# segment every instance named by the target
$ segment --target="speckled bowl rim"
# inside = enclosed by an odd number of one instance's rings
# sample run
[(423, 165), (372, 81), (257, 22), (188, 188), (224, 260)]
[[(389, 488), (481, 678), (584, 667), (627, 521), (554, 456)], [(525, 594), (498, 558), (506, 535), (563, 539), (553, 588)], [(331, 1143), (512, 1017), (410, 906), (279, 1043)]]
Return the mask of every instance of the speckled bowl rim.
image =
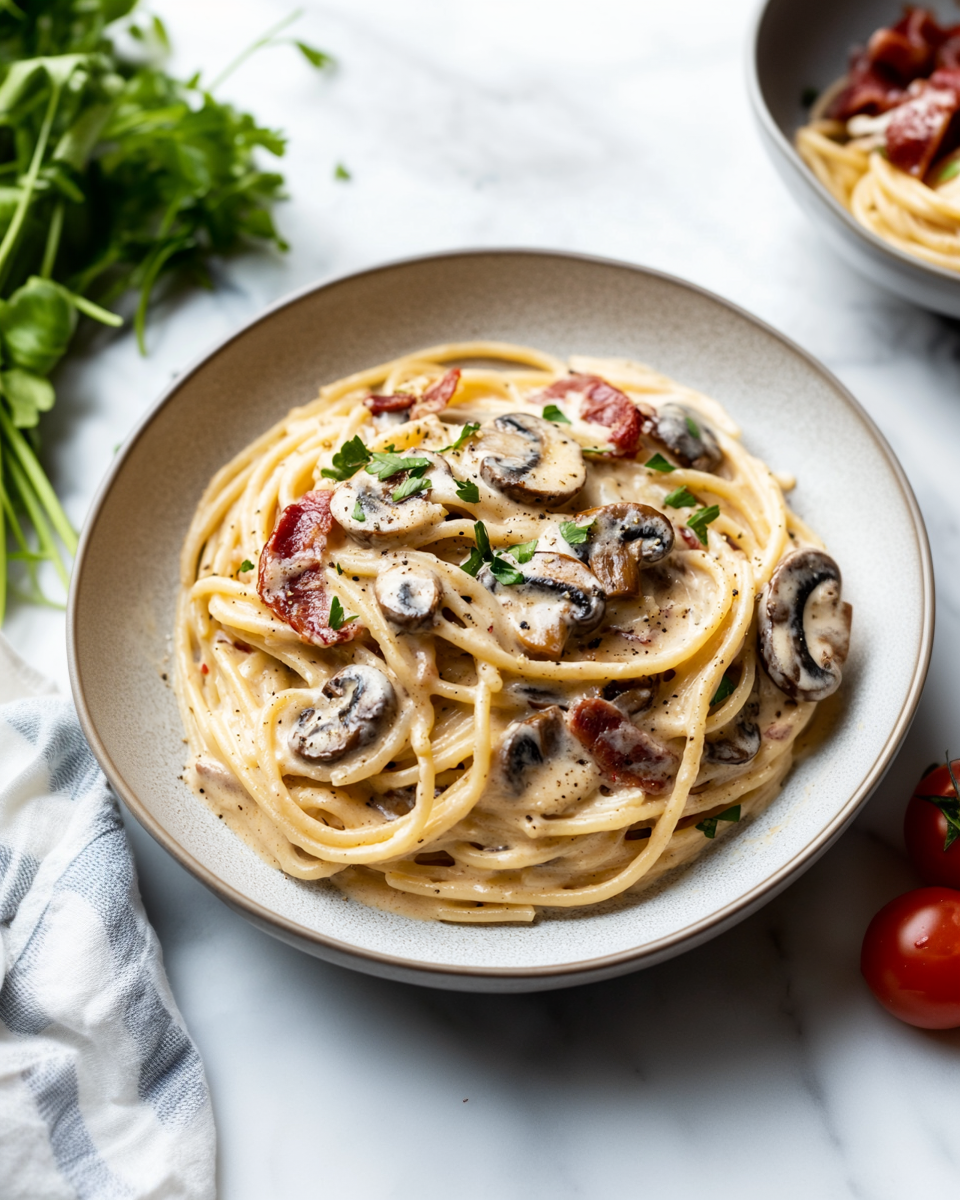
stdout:
[(758, 44), (761, 29), (769, 9), (783, 0), (762, 0), (749, 29), (747, 48), (747, 85), (749, 98), (756, 117), (764, 131), (803, 186), (840, 220), (848, 232), (854, 235), (866, 247), (890, 257), (906, 269), (941, 279), (955, 286), (960, 296), (960, 273), (933, 264), (893, 246), (862, 226), (842, 204), (833, 197), (801, 159), (792, 142), (787, 139), (767, 106), (760, 84), (758, 69)]
[[(603, 257), (559, 251), (507, 248), (463, 250), (401, 259), (301, 288), (276, 302), (202, 354), (168, 386), (131, 432), (97, 491), (81, 534), (68, 605), (67, 644), (70, 679), (81, 727), (106, 776), (132, 814), (151, 836), (197, 879), (256, 926), (297, 947), (316, 946), (320, 956), (368, 973), (448, 987), (460, 979), (467, 990), (470, 979), (529, 981), (531, 986), (559, 987), (598, 980), (657, 963), (704, 942), (739, 921), (771, 899), (826, 852), (853, 819), (885, 775), (915, 715), (930, 662), (934, 628), (934, 578), (929, 543), (920, 509), (904, 472), (886, 439), (861, 405), (833, 374), (792, 340), (738, 305), (669, 273)], [(922, 622), (912, 682), (883, 751), (842, 809), (802, 851), (759, 884), (719, 910), (664, 937), (635, 948), (593, 958), (529, 967), (485, 967), (429, 962), (371, 951), (329, 936), (281, 916), (229, 886), (181, 846), (144, 805), (116, 766), (91, 717), (78, 664), (78, 602), (88, 547), (95, 536), (100, 512), (129, 455), (167, 402), (197, 370), (256, 325), (313, 292), (410, 265), (442, 260), (510, 255), (573, 260), (632, 271), (675, 285), (721, 306), (780, 342), (841, 394), (889, 464), (912, 522), (921, 569)]]

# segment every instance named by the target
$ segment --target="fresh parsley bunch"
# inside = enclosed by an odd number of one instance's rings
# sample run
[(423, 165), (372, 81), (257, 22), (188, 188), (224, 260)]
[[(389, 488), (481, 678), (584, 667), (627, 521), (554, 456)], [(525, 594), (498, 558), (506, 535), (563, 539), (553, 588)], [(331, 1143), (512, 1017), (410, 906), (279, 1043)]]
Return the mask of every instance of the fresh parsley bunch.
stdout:
[[(137, 295), (134, 324), (142, 349), (148, 305), (160, 279), (173, 273), (209, 287), (208, 260), (256, 241), (286, 248), (271, 217), (271, 204), (282, 195), (283, 177), (258, 165), (257, 151), (283, 155), (284, 137), (211, 94), (230, 68), (207, 88), (198, 75), (185, 82), (171, 77), (162, 66), (168, 36), (159, 17), (135, 14), (136, 0), (0, 0), (0, 621), (3, 615), (9, 561), (25, 562), (33, 599), (43, 600), (35, 575), (38, 563), (51, 560), (65, 585), (69, 576), (63, 550), (73, 555), (77, 539), (36, 457), (38, 416), (52, 407), (56, 396), (48, 377), (70, 345), (80, 314), (113, 326), (123, 321), (108, 308), (129, 291)], [(317, 68), (330, 64), (329, 56), (297, 41), (301, 53)], [(246, 52), (275, 41), (286, 20)], [(140, 48), (135, 59), (121, 53), (120, 42)]]

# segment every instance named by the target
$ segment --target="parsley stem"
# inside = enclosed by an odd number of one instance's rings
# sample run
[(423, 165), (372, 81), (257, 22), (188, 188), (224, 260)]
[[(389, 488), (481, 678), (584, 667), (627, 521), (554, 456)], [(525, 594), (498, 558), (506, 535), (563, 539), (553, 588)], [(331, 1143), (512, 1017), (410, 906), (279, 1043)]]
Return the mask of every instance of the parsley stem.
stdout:
[(51, 561), (65, 588), (69, 586), (69, 575), (55, 542), (52, 531), (37, 494), (19, 463), (14, 457), (8, 460), (12, 483), (16, 486), (21, 501), (36, 532), (40, 548), (45, 558)]
[(302, 16), (303, 9), (296, 9), (268, 30), (231, 61), (215, 78), (205, 90), (211, 94), (250, 57), (260, 49), (270, 43), (277, 35)]
[(6, 596), (6, 583), (7, 565), (5, 515), (9, 506), (4, 486), (3, 463), (2, 455), (0, 455), (0, 624), (2, 624), (5, 612)]
[(28, 480), (33, 492), (70, 555), (76, 555), (78, 538), (58, 500), (52, 487), (37, 459), (23, 435), (13, 424), (4, 408), (0, 404), (0, 429), (14, 453), (10, 463), (17, 462)]
[(41, 278), (47, 279), (51, 277), (59, 247), (62, 232), (64, 215), (64, 201), (60, 200), (55, 207), (49, 224), (43, 258), (39, 273)]
[(60, 83), (51, 86), (51, 93), (30, 166), (21, 188), (21, 194), (12, 219), (0, 244), (0, 287), (5, 280), (11, 260), (12, 254), (20, 235), (27, 211), (31, 203), (57, 108), (59, 104), (61, 89)]

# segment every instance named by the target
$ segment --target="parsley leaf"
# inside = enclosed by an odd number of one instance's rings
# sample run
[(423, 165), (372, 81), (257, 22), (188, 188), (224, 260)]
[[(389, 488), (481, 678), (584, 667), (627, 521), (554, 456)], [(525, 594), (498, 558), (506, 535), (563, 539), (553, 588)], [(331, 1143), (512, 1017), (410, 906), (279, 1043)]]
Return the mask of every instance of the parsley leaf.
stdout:
[(439, 452), (441, 453), (460, 450), (466, 442), (471, 437), (478, 431), (480, 427), (479, 423), (468, 423), (462, 427), (461, 431), (454, 443), (444, 447)]
[(525, 576), (505, 560), (495, 555), (490, 559), (490, 569), (495, 578), (502, 584), (510, 586), (515, 586), (525, 582)]
[(563, 522), (560, 525), (560, 532), (562, 537), (571, 545), (577, 545), (585, 543), (588, 538), (588, 531), (594, 522), (595, 518), (583, 525), (580, 525), (573, 521)]
[(664, 505), (677, 508), (686, 507), (694, 507), (698, 502), (697, 497), (684, 486), (675, 490), (665, 497), (663, 501)]
[(335, 595), (332, 599), (328, 620), (329, 627), (335, 631), (339, 630), (345, 625), (359, 618), (356, 614), (349, 617), (345, 617), (344, 610), (338, 597)]
[(336, 570), (339, 576), (344, 574), (343, 570), (339, 563), (335, 563)]
[(392, 503), (396, 503), (413, 495), (431, 489), (433, 485), (432, 481), (411, 474), (392, 492)]
[(670, 473), (678, 469), (671, 464), (658, 452), (649, 460), (644, 465), (649, 469), (664, 473)]
[(366, 446), (357, 435), (349, 441), (344, 443), (332, 459), (333, 467), (321, 469), (321, 476), (339, 481), (343, 481), (350, 478), (364, 465), (370, 461), (370, 453)]
[(244, 559), (241, 564), (239, 569), (240, 573), (244, 573), (249, 571), (254, 568), (254, 563), (248, 559)]
[(536, 550), (538, 539), (535, 538), (530, 541), (514, 545), (507, 547), (517, 562), (523, 564), (529, 561), (533, 556)]
[(348, 169), (341, 163), (337, 163), (334, 172), (334, 178), (339, 181), (349, 181), (352, 177)]
[(474, 534), (476, 545), (484, 560), (489, 559), (492, 555), (488, 534), (483, 521), (477, 521), (474, 525)]
[(543, 408), (542, 413), (543, 418), (554, 423), (570, 425), (573, 424), (568, 417), (554, 404), (549, 404)]
[(475, 578), (484, 562), (484, 557), (480, 550), (475, 547), (471, 552), (467, 560), (460, 564), (462, 570)]
[(701, 432), (699, 427), (692, 417), (688, 415), (685, 418), (686, 427), (691, 436), (698, 439), (701, 437)]
[(741, 814), (741, 805), (738, 804), (729, 808), (718, 815), (706, 818), (694, 827), (703, 833), (709, 839), (715, 838), (718, 821), (739, 822)]
[(710, 701), (710, 705), (714, 706), (719, 704), (729, 697), (736, 690), (736, 685), (730, 678), (729, 674), (725, 673), (722, 678), (715, 693)]
[(365, 523), (365, 514), (358, 498), (355, 504), (353, 511), (351, 515), (353, 520), (361, 523)]
[(473, 481), (461, 480), (455, 480), (455, 487), (458, 497), (464, 501), (470, 503), (478, 503), (480, 498), (477, 484)]
[(369, 457), (373, 460), (366, 465), (366, 472), (384, 481), (403, 471), (408, 471), (412, 477), (420, 478), (432, 464), (430, 459), (418, 456), (406, 457), (390, 451), (386, 452), (374, 452)]
[(686, 524), (696, 535), (702, 545), (708, 545), (706, 527), (720, 515), (719, 506), (713, 505), (699, 510), (690, 518)]
[(937, 179), (936, 183), (942, 183), (956, 177), (960, 172), (960, 159), (954, 159), (947, 163), (940, 173)]

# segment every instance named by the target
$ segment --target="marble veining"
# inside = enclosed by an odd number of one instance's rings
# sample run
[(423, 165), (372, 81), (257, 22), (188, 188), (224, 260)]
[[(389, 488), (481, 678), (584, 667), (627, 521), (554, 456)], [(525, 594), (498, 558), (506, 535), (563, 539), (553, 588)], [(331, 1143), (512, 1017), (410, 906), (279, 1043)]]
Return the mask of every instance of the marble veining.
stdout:
[[(322, 79), (281, 48), (249, 61), (224, 91), (288, 133), (290, 201), (278, 214), (293, 253), (255, 255), (220, 265), (216, 293), (173, 296), (149, 332), (150, 356), (141, 359), (130, 336), (94, 335), (59, 373), (60, 405), (46, 424), (49, 461), (72, 517), (80, 523), (116, 445), (174, 373), (286, 290), (402, 256), (466, 246), (526, 245), (591, 252), (660, 267), (724, 294), (782, 330), (833, 368), (878, 422), (899, 455), (925, 512), (937, 571), (938, 627), (930, 678), (911, 735), (876, 796), (837, 846), (794, 886), (742, 925), (681, 958), (628, 978), (564, 992), (510, 997), (468, 996), (389, 984), (316, 962), (254, 930), (206, 892), (134, 826), (131, 830), (145, 899), (162, 941), (173, 988), (207, 1064), (218, 1122), (223, 1200), (348, 1196), (353, 1200), (409, 1200), (438, 1188), (458, 1200), (632, 1196), (898, 1200), (954, 1198), (960, 1185), (956, 1098), (960, 1032), (926, 1033), (893, 1023), (870, 999), (856, 969), (862, 931), (876, 907), (914, 883), (898, 834), (905, 798), (923, 765), (959, 744), (960, 508), (953, 448), (960, 443), (960, 326), (877, 292), (829, 254), (767, 164), (747, 108), (742, 55), (755, 0), (663, 4), (648, 0), (485, 0), (308, 0), (298, 33), (338, 55), (340, 70)], [(215, 70), (287, 10), (275, 0), (162, 0), (183, 71)], [(7, 630), (33, 663), (67, 685), (62, 615), (15, 606)], [(865, 538), (882, 536), (883, 495), (865, 495), (856, 514)], [(354, 176), (347, 184), (332, 177), (341, 160)]]

